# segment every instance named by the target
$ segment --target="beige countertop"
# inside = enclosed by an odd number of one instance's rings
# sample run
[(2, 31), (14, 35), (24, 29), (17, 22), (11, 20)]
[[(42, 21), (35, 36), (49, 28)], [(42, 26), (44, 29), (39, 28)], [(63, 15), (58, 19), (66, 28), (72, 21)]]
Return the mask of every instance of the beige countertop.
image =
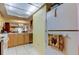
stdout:
[(26, 32), (24, 33), (7, 33), (10, 34), (32, 34), (32, 32)]

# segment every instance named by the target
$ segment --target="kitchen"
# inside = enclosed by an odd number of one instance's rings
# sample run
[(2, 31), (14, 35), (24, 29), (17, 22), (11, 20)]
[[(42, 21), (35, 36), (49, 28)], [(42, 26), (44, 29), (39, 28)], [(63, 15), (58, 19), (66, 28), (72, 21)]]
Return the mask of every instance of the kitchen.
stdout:
[[(33, 16), (32, 15), (44, 5), (39, 3), (34, 4), (30, 3), (26, 3), (22, 4), (24, 3), (20, 4), (10, 4), (6, 3), (6, 4), (1, 3), (0, 6), (1, 7), (0, 12), (0, 29), (1, 33), (0, 37), (2, 35), (6, 33), (7, 35), (8, 33), (7, 38), (4, 39), (8, 40), (6, 42), (7, 42), (5, 45), (5, 42), (2, 42), (4, 40), (1, 40), (0, 44), (1, 51), (0, 49), (1, 53), (0, 54), (4, 54), (3, 55), (7, 53), (4, 51), (7, 47), (7, 50), (11, 48), (14, 48), (20, 46), (31, 44), (33, 44)], [(0, 38), (2, 39), (3, 37), (3, 36)]]
[(24, 23), (18, 22), (2, 22), (0, 23), (2, 28), (1, 31), (2, 34), (5, 30), (8, 34), (8, 38), (5, 39), (8, 39), (8, 44), (7, 42), (8, 48), (10, 48), (21, 45), (29, 44), (33, 43), (33, 40), (32, 35), (33, 37), (32, 30), (32, 20), (30, 21), (28, 21)]

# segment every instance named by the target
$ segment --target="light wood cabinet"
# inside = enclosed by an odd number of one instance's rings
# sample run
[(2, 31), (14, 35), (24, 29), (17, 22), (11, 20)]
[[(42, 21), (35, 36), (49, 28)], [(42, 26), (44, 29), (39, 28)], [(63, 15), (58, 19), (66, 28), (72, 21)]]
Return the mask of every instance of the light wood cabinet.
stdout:
[(31, 32), (29, 35), (29, 42), (32, 43), (33, 43), (33, 34)]
[(19, 45), (24, 44), (24, 34), (18, 34), (17, 37), (17, 44)]
[(17, 34), (14, 34), (13, 39), (14, 37), (14, 46), (18, 45), (17, 40)]
[(13, 47), (14, 45), (14, 40), (16, 39), (15, 36), (17, 36), (13, 34), (9, 34), (9, 36), (8, 47)]
[(13, 33), (11, 34), (9, 34), (9, 38), (8, 45), (9, 48), (12, 47), (20, 45), (27, 44), (29, 43), (29, 34), (27, 33), (23, 33), (19, 34), (15, 33), (17, 34)]
[(24, 42), (25, 44), (29, 43), (29, 34), (25, 33), (24, 38)]

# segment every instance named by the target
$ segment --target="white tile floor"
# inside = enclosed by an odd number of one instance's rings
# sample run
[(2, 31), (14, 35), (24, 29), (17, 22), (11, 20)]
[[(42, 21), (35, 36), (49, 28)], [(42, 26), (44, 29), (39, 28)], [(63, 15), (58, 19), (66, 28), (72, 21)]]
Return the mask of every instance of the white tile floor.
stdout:
[[(32, 44), (25, 44), (27, 45), (22, 45), (11, 48), (8, 48), (5, 54), (6, 55), (39, 55), (39, 51), (38, 53), (37, 49), (34, 48)], [(46, 55), (62, 55), (64, 54), (60, 52), (55, 50), (56, 49), (53, 49), (49, 46), (46, 50)]]
[(46, 50), (46, 55), (64, 55), (64, 53), (50, 46), (48, 46)]
[(6, 55), (38, 55), (39, 54), (37, 50), (31, 45), (33, 44), (27, 44), (28, 45), (15, 46), (17, 47), (9, 48), (7, 50)]

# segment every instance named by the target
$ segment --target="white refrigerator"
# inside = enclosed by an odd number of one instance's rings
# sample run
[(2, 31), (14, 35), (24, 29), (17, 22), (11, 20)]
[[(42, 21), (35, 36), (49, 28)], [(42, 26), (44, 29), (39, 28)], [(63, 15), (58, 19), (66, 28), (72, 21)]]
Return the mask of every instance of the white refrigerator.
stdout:
[[(62, 5), (58, 6), (56, 12), (54, 7), (53, 9), (50, 9), (52, 10), (47, 13), (47, 26), (48, 34), (61, 34), (65, 36), (68, 36), (66, 40), (65, 46), (66, 50), (65, 51), (66, 53), (64, 54), (73, 55), (77, 55), (78, 53), (78, 45), (79, 41), (78, 38), (79, 40), (78, 34), (79, 36), (78, 22), (79, 18), (78, 20), (78, 8), (77, 4), (73, 3), (72, 4), (70, 3), (63, 3), (65, 4), (60, 4)], [(54, 14), (55, 15), (55, 11), (56, 13), (57, 16), (55, 18)]]

